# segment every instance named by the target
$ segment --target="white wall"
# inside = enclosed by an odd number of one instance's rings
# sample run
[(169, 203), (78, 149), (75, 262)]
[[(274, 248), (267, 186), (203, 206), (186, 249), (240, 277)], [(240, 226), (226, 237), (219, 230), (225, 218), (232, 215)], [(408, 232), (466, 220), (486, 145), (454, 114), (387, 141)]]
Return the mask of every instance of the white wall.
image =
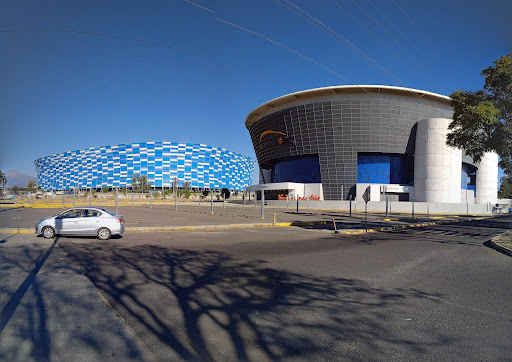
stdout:
[(476, 203), (483, 204), (489, 202), (494, 205), (497, 201), (498, 183), (498, 155), (493, 152), (484, 153), (476, 174)]
[(415, 200), (421, 202), (452, 203), (461, 203), (461, 181), (462, 151), (446, 145), (446, 137), (451, 119), (441, 118), (433, 118), (419, 121), (417, 126), (416, 139), (414, 171), (414, 190)]
[[(491, 214), (495, 208), (492, 204), (439, 203), (438, 203), (414, 202), (414, 208), (415, 214), (430, 215), (458, 215)], [(350, 207), (350, 201), (309, 201), (309, 209), (324, 210), (334, 210), (342, 212), (348, 212)], [(389, 216), (396, 214), (412, 214), (412, 202), (408, 202), (390, 201), (388, 205)], [(385, 213), (386, 207), (386, 201), (373, 202), (371, 200), (367, 205), (368, 212)], [(365, 201), (352, 201), (352, 212), (364, 212), (365, 208)], [(272, 206), (286, 208), (286, 201), (268, 200), (266, 202), (267, 206)], [(307, 209), (308, 205), (308, 201), (299, 201), (299, 209)], [(295, 209), (296, 203), (288, 202), (288, 209)], [(505, 207), (502, 212), (508, 212), (508, 207)]]

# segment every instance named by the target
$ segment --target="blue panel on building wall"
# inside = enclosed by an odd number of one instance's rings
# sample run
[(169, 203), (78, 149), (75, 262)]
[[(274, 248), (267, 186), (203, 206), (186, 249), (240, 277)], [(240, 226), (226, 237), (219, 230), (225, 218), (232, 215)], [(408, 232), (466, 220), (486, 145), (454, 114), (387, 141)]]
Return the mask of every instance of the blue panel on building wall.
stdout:
[(314, 183), (321, 183), (321, 176), (319, 160), (317, 155), (308, 155), (304, 156), (284, 159), (274, 164), (271, 170), (271, 182), (275, 183), (280, 182)]
[(357, 183), (364, 183), (397, 184), (410, 185), (413, 183), (413, 179), (412, 170), (413, 170), (412, 157), (407, 155), (376, 153), (359, 153), (357, 160)]

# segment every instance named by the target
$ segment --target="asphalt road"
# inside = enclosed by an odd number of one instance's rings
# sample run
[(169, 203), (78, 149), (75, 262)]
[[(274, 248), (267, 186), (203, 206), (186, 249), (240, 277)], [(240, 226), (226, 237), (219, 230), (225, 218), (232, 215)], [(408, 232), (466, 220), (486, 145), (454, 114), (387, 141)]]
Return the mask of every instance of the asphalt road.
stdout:
[[(298, 228), (254, 229), (224, 231), (127, 234), (107, 242), (100, 242), (92, 238), (59, 238), (54, 249), (62, 251), (61, 268), (80, 269), (108, 302), (112, 316), (122, 320), (128, 331), (114, 329), (114, 340), (119, 341), (117, 336), (134, 334), (153, 358), (164, 360), (256, 360), (331, 360), (366, 361), (371, 360), (506, 361), (512, 354), (512, 259), (483, 245), (491, 237), (512, 228), (512, 216), (496, 219), (390, 232), (348, 236)], [(3, 247), (33, 240), (49, 249), (52, 243), (26, 234), (1, 241)], [(26, 344), (44, 345), (35, 327), (26, 337)], [(91, 351), (106, 360), (102, 343), (89, 343)], [(1, 266), (1, 280), (25, 254), (13, 255), (11, 269)], [(20, 304), (37, 306), (37, 294), (20, 298)], [(19, 359), (23, 349), (11, 346), (9, 359)], [(5, 355), (4, 332), (0, 327), (0, 358)], [(121, 359), (141, 359), (141, 352), (137, 350)], [(90, 323), (106, 317), (98, 317), (95, 310), (90, 311)], [(42, 308), (32, 307), (31, 313), (41, 319)], [(54, 347), (52, 338), (45, 349), (50, 356)], [(6, 328), (22, 328), (6, 319)], [(68, 298), (64, 302), (73, 305), (81, 300)], [(83, 289), (80, 285), (69, 285), (70, 291)], [(15, 284), (1, 294), (14, 290)], [(0, 298), (3, 307), (7, 297)]]

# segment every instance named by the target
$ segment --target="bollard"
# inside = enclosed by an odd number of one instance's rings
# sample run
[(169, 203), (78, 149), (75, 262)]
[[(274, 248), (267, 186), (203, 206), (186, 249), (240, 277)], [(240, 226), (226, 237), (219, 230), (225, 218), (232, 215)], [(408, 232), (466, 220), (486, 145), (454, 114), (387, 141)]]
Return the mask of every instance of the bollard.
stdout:
[(276, 213), (274, 213), (273, 216), (273, 227), (276, 227)]
[(367, 231), (367, 202), (365, 202), (365, 221), (364, 223), (365, 227), (365, 231)]
[(265, 219), (264, 214), (264, 204), (265, 200), (264, 191), (263, 189), (261, 192), (261, 219)]
[(73, 207), (75, 207), (75, 188), (73, 188)]
[(91, 206), (92, 200), (92, 188), (90, 188), (89, 191), (89, 206)]
[(63, 208), (65, 208), (65, 199), (64, 190), (62, 190), (62, 200)]
[(412, 219), (414, 219), (414, 193), (412, 196)]
[(115, 214), (117, 215), (119, 214), (118, 209), (118, 189), (119, 189), (117, 185), (115, 188)]
[[(152, 192), (150, 189), (149, 193), (150, 191), (150, 208), (152, 208)], [(117, 188), (116, 191), (117, 193)]]

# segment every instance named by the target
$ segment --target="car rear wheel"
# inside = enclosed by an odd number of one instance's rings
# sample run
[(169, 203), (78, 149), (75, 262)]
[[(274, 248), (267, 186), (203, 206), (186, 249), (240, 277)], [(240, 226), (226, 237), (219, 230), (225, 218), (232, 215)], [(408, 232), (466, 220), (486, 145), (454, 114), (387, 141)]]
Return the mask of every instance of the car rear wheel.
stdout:
[(49, 239), (53, 238), (55, 235), (55, 231), (52, 227), (48, 226), (47, 226), (42, 229), (42, 234), (44, 238)]
[(103, 228), (105, 227), (99, 229), (97, 235), (98, 239), (103, 240), (107, 240), (109, 239), (111, 235), (111, 231), (107, 228)]

